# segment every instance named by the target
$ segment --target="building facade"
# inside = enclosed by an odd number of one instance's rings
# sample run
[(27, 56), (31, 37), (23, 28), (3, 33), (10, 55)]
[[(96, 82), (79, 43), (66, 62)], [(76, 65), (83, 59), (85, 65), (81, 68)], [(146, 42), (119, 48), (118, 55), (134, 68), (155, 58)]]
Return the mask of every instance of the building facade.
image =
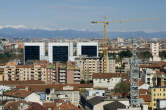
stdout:
[(80, 69), (80, 79), (83, 80), (87, 81), (92, 80), (92, 74), (95, 73), (102, 73), (103, 71), (103, 61), (102, 59), (98, 57), (93, 57), (81, 56), (75, 59), (75, 60), (77, 64), (77, 65)]
[(58, 61), (67, 62), (68, 60), (70, 60), (68, 61), (73, 60), (73, 43), (70, 43), (60, 42), (58, 43), (48, 43), (48, 59), (50, 63), (53, 63)]
[(162, 100), (166, 99), (166, 88), (164, 87), (153, 87), (155, 88), (151, 88), (151, 104), (152, 110), (156, 109), (157, 107), (157, 100), (163, 99)]
[(89, 57), (98, 57), (98, 43), (96, 42), (78, 42), (77, 45), (77, 56), (87, 55)]
[(45, 54), (45, 43), (41, 42), (32, 42), (30, 43), (24, 43), (24, 63), (28, 61), (40, 60), (44, 60)]
[(160, 61), (161, 60), (159, 56), (159, 52), (160, 44), (157, 42), (153, 42), (155, 43), (151, 43), (151, 52), (153, 57), (153, 61)]

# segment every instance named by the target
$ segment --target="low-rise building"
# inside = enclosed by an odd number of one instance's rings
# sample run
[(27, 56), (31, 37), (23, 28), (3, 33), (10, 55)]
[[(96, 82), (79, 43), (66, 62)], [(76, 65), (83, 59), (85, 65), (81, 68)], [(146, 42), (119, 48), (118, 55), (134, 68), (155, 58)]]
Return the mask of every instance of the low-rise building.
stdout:
[(106, 88), (112, 90), (110, 89), (114, 89), (115, 85), (128, 78), (128, 75), (125, 73), (103, 73), (105, 74), (101, 73), (94, 73), (93, 76), (93, 87), (96, 88)]

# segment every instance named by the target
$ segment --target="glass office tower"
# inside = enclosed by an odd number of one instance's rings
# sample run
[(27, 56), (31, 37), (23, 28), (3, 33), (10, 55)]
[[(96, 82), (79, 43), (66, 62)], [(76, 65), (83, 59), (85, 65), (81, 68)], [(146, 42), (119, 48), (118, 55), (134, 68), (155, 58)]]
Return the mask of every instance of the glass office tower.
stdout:
[(68, 61), (68, 46), (53, 46), (53, 62), (60, 61), (64, 62)]
[(96, 42), (78, 42), (77, 45), (77, 56), (84, 55), (88, 56), (89, 57), (98, 57), (98, 43)]
[(97, 46), (82, 46), (81, 49), (82, 47), (81, 52), (81, 54), (84, 55), (86, 55), (90, 57), (94, 57), (95, 56), (96, 58), (97, 54)]
[(70, 61), (73, 59), (73, 43), (65, 42), (54, 42), (52, 43), (48, 43), (48, 58), (50, 63), (55, 63), (57, 61), (63, 62)]
[(24, 52), (25, 55), (25, 62), (29, 60), (40, 60), (40, 47), (38, 46), (25, 46), (24, 49), (25, 54)]
[(31, 42), (27, 43), (24, 43), (24, 63), (26, 63), (28, 61), (43, 60), (44, 60), (45, 56), (45, 43), (41, 42)]

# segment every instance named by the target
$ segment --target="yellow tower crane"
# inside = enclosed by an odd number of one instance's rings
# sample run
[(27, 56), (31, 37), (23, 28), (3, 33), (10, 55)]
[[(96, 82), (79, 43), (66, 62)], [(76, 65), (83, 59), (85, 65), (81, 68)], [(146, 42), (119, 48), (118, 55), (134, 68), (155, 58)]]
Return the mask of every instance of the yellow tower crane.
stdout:
[(95, 24), (100, 23), (104, 24), (104, 32), (103, 45), (103, 49), (104, 61), (104, 65), (103, 63), (104, 69), (103, 67), (104, 71), (102, 72), (107, 73), (107, 58), (108, 54), (107, 49), (107, 35), (106, 37), (107, 30), (106, 29), (108, 28), (106, 28), (109, 23), (117, 23), (132, 22), (139, 22), (149, 20), (154, 20), (159, 18), (145, 18), (141, 19), (127, 20), (117, 20), (107, 21), (108, 16), (104, 16), (104, 21), (92, 21), (91, 23)]
[(107, 71), (107, 41), (106, 34), (107, 30), (106, 32), (106, 26), (108, 25), (108, 21), (106, 20), (108, 17), (109, 16), (105, 16), (104, 19), (104, 21), (92, 21), (91, 23), (95, 24), (98, 23), (103, 23), (104, 25), (104, 35), (103, 44), (103, 48), (104, 62), (104, 73), (108, 72)]

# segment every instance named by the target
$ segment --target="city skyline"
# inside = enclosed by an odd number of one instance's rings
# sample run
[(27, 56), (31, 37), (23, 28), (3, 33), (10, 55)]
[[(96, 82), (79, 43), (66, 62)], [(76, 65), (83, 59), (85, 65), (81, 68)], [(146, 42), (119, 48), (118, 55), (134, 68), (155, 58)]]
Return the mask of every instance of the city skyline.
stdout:
[(45, 29), (48, 30), (62, 30), (69, 29), (78, 30), (99, 31), (103, 30), (103, 26), (99, 24), (100, 25), (94, 25), (90, 23), (93, 20), (103, 20), (104, 16), (110, 16), (109, 20), (120, 20), (150, 18), (160, 18), (159, 20), (139, 22), (124, 23), (122, 24), (118, 23), (114, 23), (108, 26), (108, 31), (118, 31), (123, 32), (140, 31), (151, 32), (166, 31), (165, 29), (166, 23), (163, 21), (166, 17), (164, 14), (165, 6), (166, 1), (160, 0), (156, 1), (152, 0), (143, 1), (145, 0), (133, 1), (129, 0), (125, 1), (119, 0), (115, 1), (111, 0), (105, 0), (101, 1), (93, 0), (63, 0), (59, 1), (55, 0), (49, 0), (45, 1), (37, 0), (33, 1), (31, 0), (25, 1), (27, 0), (16, 0), (12, 1), (8, 0), (0, 0), (0, 4), (1, 10), (0, 9), (1, 16), (0, 14), (1, 19), (0, 28), (6, 27), (21, 28)]

